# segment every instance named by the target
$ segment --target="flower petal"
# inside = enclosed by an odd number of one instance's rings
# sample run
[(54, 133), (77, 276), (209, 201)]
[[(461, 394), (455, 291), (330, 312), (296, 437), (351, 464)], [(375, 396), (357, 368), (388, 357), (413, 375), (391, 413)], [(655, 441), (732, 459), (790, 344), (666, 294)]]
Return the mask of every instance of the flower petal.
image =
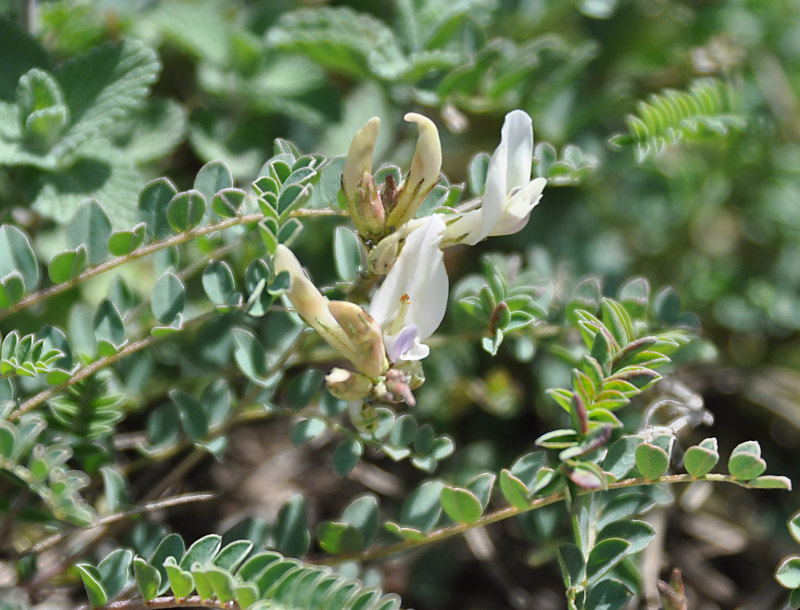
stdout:
[(528, 221), (532, 210), (539, 202), (546, 182), (545, 178), (537, 178), (518, 191), (508, 199), (503, 216), (490, 235), (495, 236), (514, 234), (524, 228)]
[(531, 117), (525, 112), (521, 110), (514, 110), (506, 115), (501, 132), (501, 146), (505, 143), (505, 153), (507, 157), (506, 182), (506, 194), (510, 193), (513, 188), (527, 184), (530, 180), (533, 150), (533, 131)]

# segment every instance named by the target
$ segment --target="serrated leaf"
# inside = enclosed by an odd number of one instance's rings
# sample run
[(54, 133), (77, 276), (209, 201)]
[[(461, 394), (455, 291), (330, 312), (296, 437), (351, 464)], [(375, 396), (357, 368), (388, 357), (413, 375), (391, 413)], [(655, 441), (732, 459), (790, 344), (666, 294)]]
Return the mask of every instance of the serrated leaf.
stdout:
[(82, 144), (92, 138), (140, 104), (148, 94), (152, 83), (156, 80), (160, 67), (156, 54), (137, 41), (127, 40), (118, 44), (99, 46), (64, 63), (54, 74), (62, 86), (66, 103), (72, 114), (72, 124), (51, 154), (61, 156), (75, 150)]
[(152, 96), (136, 107), (124, 120), (115, 123), (107, 132), (115, 146), (124, 152), (126, 156), (136, 164), (151, 163), (171, 153), (185, 137), (187, 126), (187, 113), (183, 106), (175, 100), (156, 96)]

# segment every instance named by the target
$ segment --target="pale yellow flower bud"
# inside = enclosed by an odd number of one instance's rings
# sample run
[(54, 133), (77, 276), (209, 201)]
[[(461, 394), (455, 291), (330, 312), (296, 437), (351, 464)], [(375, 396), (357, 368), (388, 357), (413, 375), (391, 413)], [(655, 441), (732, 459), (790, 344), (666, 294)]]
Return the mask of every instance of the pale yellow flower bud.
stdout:
[(417, 113), (407, 113), (404, 117), (406, 121), (417, 123), (419, 134), (417, 144), (409, 172), (403, 184), (400, 188), (397, 205), (389, 211), (386, 223), (387, 227), (396, 229), (412, 219), (424, 199), (434, 186), (438, 183), (440, 176), (442, 157), (441, 145), (436, 125), (428, 118)]
[(308, 278), (302, 266), (289, 248), (281, 244), (277, 248), (273, 261), (275, 274), (286, 271), (290, 277), (290, 285), (286, 295), (301, 317), (329, 344), (352, 363), (363, 373), (371, 377), (380, 376), (388, 367), (383, 342), (381, 328), (363, 308), (352, 303), (341, 301), (329, 301), (314, 285)]
[(373, 384), (369, 378), (354, 372), (339, 368), (333, 368), (325, 378), (327, 388), (334, 397), (349, 401), (362, 399), (368, 396), (372, 390)]
[(352, 353), (346, 357), (362, 372), (371, 378), (382, 374), (388, 367), (388, 362), (386, 358), (381, 328), (365, 309), (353, 303), (342, 301), (332, 301), (329, 305), (329, 310), (347, 337), (352, 347)]
[(373, 117), (355, 135), (350, 146), (342, 176), (342, 188), (344, 193), (347, 209), (359, 233), (366, 236), (377, 235), (383, 232), (385, 224), (385, 214), (382, 203), (372, 176), (372, 160), (380, 123), (379, 117)]

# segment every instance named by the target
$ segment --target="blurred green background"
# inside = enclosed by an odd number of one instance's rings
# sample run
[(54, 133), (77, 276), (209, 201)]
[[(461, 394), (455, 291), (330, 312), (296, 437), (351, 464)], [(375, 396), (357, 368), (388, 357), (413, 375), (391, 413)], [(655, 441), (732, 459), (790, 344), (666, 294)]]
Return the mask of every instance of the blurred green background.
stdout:
[[(439, 125), (444, 152), (444, 172), (450, 183), (465, 182), (472, 155), (496, 147), (503, 115), (514, 107), (528, 111), (534, 120), (538, 172), (551, 178), (542, 201), (522, 233), (483, 244), (478, 251), (517, 252), (555, 286), (554, 300), (568, 301), (583, 277), (598, 277), (604, 293), (613, 294), (631, 276), (646, 276), (654, 292), (669, 284), (681, 295), (683, 309), (697, 313), (704, 337), (717, 347), (681, 373), (684, 382), (702, 395), (715, 417), (722, 455), (742, 440), (759, 439), (771, 468), (800, 481), (800, 345), (800, 2), (793, 0), (447, 0), (320, 1), (108, 0), (19, 2), (0, 0), (0, 16), (26, 25), (54, 66), (106, 42), (134, 37), (158, 52), (163, 67), (150, 98), (105, 136), (126, 160), (131, 183), (107, 192), (134, 207), (136, 191), (149, 179), (168, 175), (180, 189), (189, 188), (198, 169), (208, 160), (223, 159), (245, 186), (272, 154), (274, 137), (292, 139), (303, 151), (342, 155), (355, 131), (372, 115), (383, 118), (376, 158), (406, 167), (415, 141), (415, 130), (400, 120), (406, 111), (424, 112)], [(509, 349), (491, 361), (475, 347), (434, 352), (420, 409), (453, 434), (473, 465), (455, 464), (450, 468), (500, 467), (531, 443), (551, 411), (541, 390), (561, 383), (567, 367), (550, 353)], [(740, 546), (708, 551), (693, 572), (720, 580), (717, 590), (694, 583), (704, 607), (779, 607), (756, 605), (778, 557), (792, 551), (782, 523), (800, 504), (798, 494), (743, 494), (723, 489), (701, 521), (684, 506), (678, 508), (675, 540), (667, 544), (674, 565), (696, 544), (714, 545), (699, 534), (729, 525), (744, 537)], [(433, 549), (404, 585), (404, 601), (440, 599), (438, 608), (503, 607), (502, 602), (484, 601), (468, 585), (470, 569), (443, 564), (440, 554), (464, 549)], [(0, 218), (11, 218), (35, 235), (64, 221), (26, 191), (32, 179), (47, 180), (47, 169), (0, 160)], [(560, 588), (513, 565), (537, 559), (522, 551), (505, 565), (547, 607), (548, 591)], [(311, 266), (329, 257), (330, 242), (306, 231), (299, 244)], [(476, 251), (447, 253), (453, 280), (476, 269)], [(667, 90), (689, 92), (703, 107), (687, 122), (670, 114), (683, 103)], [(13, 86), (0, 82), (0, 103), (11, 103)], [(12, 75), (13, 57), (0, 56), (0, 71)], [(634, 129), (628, 115), (640, 116), (643, 131)], [(486, 578), (508, 592), (502, 575)], [(639, 103), (652, 102), (651, 123)]]

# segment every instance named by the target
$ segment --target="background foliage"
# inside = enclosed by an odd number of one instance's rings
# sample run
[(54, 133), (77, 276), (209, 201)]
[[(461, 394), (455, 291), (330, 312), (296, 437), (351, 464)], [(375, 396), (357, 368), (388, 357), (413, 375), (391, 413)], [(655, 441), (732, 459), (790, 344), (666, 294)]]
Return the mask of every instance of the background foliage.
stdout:
[[(511, 465), (545, 432), (575, 424), (545, 389), (572, 388), (582, 352), (577, 309), (602, 312), (603, 295), (620, 301), (634, 318), (669, 326), (699, 326), (703, 338), (671, 356), (670, 380), (623, 412), (627, 433), (653, 422), (639, 420), (656, 398), (701, 395), (715, 419), (716, 444), (702, 443), (709, 430), (685, 430), (674, 447), (649, 446), (678, 455), (693, 445), (727, 459), (740, 443), (758, 438), (770, 470), (798, 479), (800, 277), (798, 1), (677, 2), (642, 0), (400, 0), (375, 2), (63, 1), (18, 3), (0, 0), (0, 262), (0, 398), (21, 405), (27, 414), (2, 422), (0, 452), (4, 461), (2, 540), (8, 602), (24, 608), (23, 597), (81, 600), (72, 563), (82, 560), (84, 582), (129, 568), (132, 579), (160, 570), (158, 591), (166, 587), (169, 554), (176, 582), (194, 569), (184, 554), (194, 541), (215, 532), (197, 571), (213, 575), (224, 544), (243, 538), (278, 549), (269, 561), (305, 554), (356, 552), (373, 542), (374, 497), (406, 537), (485, 512), (489, 472), (515, 474), (529, 492), (533, 484)], [(545, 196), (524, 232), (446, 253), (454, 289), (443, 338), (425, 363), (427, 382), (417, 393), (418, 408), (397, 418), (380, 412), (387, 435), (372, 443), (341, 424), (343, 405), (318, 391), (331, 358), (285, 311), (266, 314), (277, 290), (264, 262), (276, 241), (293, 243), (316, 281), (339, 297), (359, 271), (337, 217), (291, 217), (293, 209), (318, 210), (336, 200), (341, 159), (354, 133), (371, 115), (383, 118), (375, 159), (407, 167), (414, 138), (400, 118), (408, 110), (424, 112), (440, 126), (447, 176), (429, 206), (482, 191), (482, 158), (472, 156), (495, 148), (502, 115), (516, 106), (532, 114), (537, 139), (534, 174), (549, 178)], [(797, 507), (797, 495), (695, 486), (675, 488), (675, 503), (654, 496), (663, 565), (680, 567), (692, 608), (779, 606), (786, 595), (771, 574), (783, 556), (797, 551), (784, 523)], [(361, 577), (377, 605), (384, 590), (401, 593), (404, 607), (564, 607), (556, 557), (568, 529), (563, 512), (544, 508), (381, 565), (344, 563), (342, 574)], [(168, 509), (154, 504), (144, 518), (117, 517), (162, 497), (209, 490), (217, 495)], [(508, 302), (518, 328), (483, 336), (499, 301)], [(405, 498), (441, 497), (445, 509), (411, 517)], [(324, 585), (324, 572), (305, 565), (295, 573)], [(109, 520), (82, 539), (69, 528)], [(656, 471), (661, 453), (649, 448), (639, 452)], [(514, 482), (506, 475), (502, 496), (512, 502)], [(227, 223), (228, 231), (205, 231), (210, 223)], [(322, 364), (309, 370), (295, 353)]]

